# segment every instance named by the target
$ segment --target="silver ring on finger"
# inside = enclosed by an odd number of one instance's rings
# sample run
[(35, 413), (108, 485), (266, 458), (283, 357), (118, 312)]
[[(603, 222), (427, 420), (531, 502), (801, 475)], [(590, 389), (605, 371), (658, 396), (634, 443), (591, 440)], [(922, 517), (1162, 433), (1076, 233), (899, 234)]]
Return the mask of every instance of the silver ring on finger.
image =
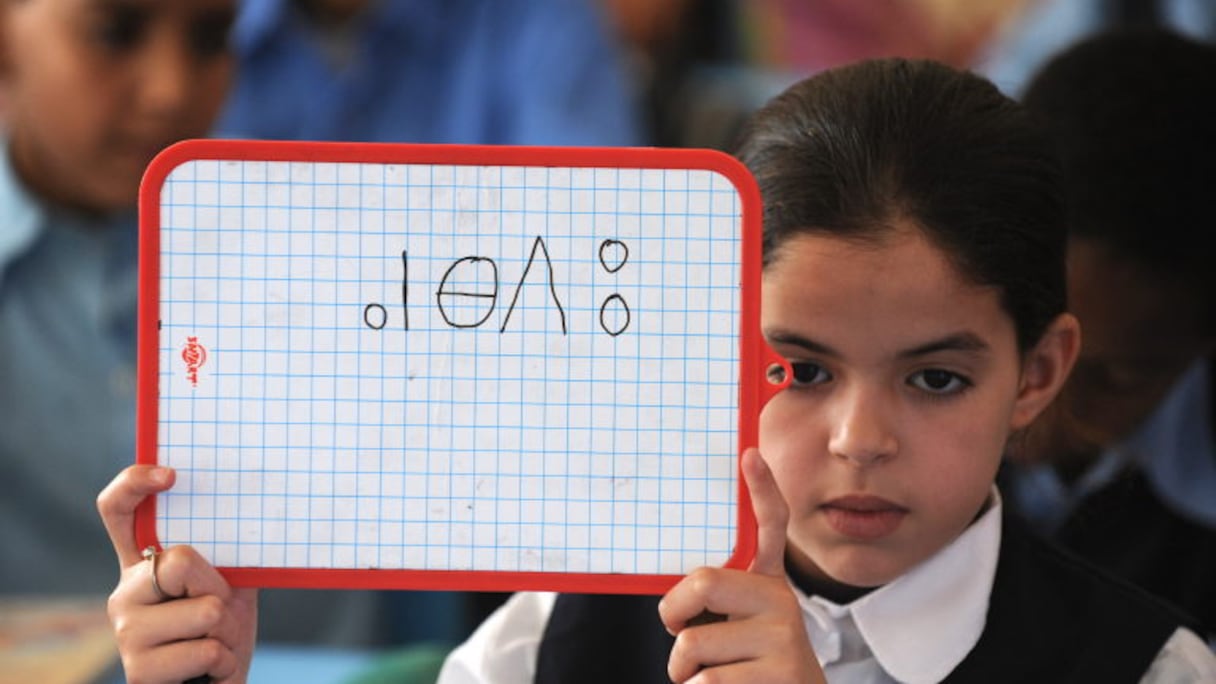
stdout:
[(179, 597), (172, 596), (166, 593), (161, 587), (158, 578), (158, 558), (161, 552), (157, 550), (154, 546), (148, 546), (142, 550), (141, 554), (144, 559), (150, 561), (150, 571), (151, 585), (154, 592), (160, 602), (171, 600)]

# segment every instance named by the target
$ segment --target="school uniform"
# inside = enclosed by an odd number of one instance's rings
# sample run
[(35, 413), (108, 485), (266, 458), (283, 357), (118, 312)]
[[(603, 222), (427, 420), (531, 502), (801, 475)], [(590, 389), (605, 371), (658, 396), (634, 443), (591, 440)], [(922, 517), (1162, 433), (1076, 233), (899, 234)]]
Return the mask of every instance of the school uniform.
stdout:
[(1051, 466), (1005, 464), (999, 480), (1008, 495), (1008, 508), (1026, 519), (1036, 529), (1083, 558), (1175, 604), (1197, 619), (1207, 639), (1216, 639), (1216, 522), (1216, 409), (1211, 391), (1216, 383), (1216, 367), (1208, 360), (1199, 360), (1185, 372), (1147, 420), (1126, 440), (1107, 449), (1095, 464), (1072, 486), (1065, 485)]
[[(1002, 519), (1002, 506), (994, 491), (995, 503), (954, 542), (896, 580), (842, 606), (791, 586), (801, 605), (807, 634), (828, 680), (832, 684), (906, 682), (1216, 682), (1216, 657), (1193, 632), (1180, 626), (1185, 619), (1136, 588), (1103, 576)], [(439, 684), (554, 682), (666, 682), (666, 661), (672, 642), (657, 617), (657, 597), (518, 593), (448, 657)]]

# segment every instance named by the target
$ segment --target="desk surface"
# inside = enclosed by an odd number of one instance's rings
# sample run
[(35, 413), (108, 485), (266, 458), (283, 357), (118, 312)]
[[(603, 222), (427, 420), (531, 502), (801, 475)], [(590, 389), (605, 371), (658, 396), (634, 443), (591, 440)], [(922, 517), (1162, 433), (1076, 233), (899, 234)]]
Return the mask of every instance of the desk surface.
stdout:
[(0, 684), (24, 682), (39, 682), (45, 684), (84, 684), (95, 681), (114, 668), (118, 661), (110, 626), (106, 614), (104, 597), (53, 598), (0, 597)]
[[(105, 608), (106, 597), (0, 597), (0, 684), (25, 684), (32, 681), (41, 684), (115, 684), (124, 681)], [(256, 650), (249, 679), (249, 683), (339, 684), (350, 680), (368, 667), (378, 657), (378, 652), (286, 645), (262, 644)]]

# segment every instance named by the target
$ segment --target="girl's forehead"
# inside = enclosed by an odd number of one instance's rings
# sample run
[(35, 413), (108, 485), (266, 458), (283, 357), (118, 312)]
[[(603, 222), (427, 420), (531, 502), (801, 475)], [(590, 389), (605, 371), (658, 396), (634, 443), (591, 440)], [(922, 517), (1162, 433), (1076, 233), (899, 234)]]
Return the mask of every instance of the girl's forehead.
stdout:
[(944, 253), (917, 230), (896, 230), (878, 240), (857, 241), (813, 232), (790, 238), (764, 272), (761, 315), (767, 333), (772, 328), (810, 336), (835, 348), (885, 350), (900, 349), (963, 333), (982, 339), (988, 346), (1014, 346), (1014, 323), (1004, 309), (997, 288), (978, 285), (961, 274)]
[(883, 272), (887, 269), (927, 270), (956, 279), (962, 286), (966, 280), (952, 265), (948, 255), (928, 239), (923, 231), (908, 223), (901, 223), (892, 228), (859, 236), (841, 235), (823, 232), (810, 231), (790, 237), (776, 251), (765, 273), (802, 269), (813, 262), (821, 269), (827, 268), (842, 274), (853, 272), (863, 276), (867, 269), (875, 272)]

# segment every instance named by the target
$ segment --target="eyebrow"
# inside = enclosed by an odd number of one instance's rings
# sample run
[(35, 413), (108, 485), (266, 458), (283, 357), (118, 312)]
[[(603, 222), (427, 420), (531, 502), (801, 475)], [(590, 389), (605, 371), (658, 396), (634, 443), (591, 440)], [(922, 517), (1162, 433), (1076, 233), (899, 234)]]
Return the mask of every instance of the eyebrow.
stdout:
[[(956, 351), (975, 354), (987, 351), (991, 347), (981, 338), (971, 331), (961, 331), (900, 351), (896, 357), (903, 359), (918, 357), (945, 351)], [(782, 330), (770, 330), (765, 332), (765, 336), (769, 342), (800, 347), (811, 353), (839, 358), (841, 354), (829, 346), (793, 332)]]

